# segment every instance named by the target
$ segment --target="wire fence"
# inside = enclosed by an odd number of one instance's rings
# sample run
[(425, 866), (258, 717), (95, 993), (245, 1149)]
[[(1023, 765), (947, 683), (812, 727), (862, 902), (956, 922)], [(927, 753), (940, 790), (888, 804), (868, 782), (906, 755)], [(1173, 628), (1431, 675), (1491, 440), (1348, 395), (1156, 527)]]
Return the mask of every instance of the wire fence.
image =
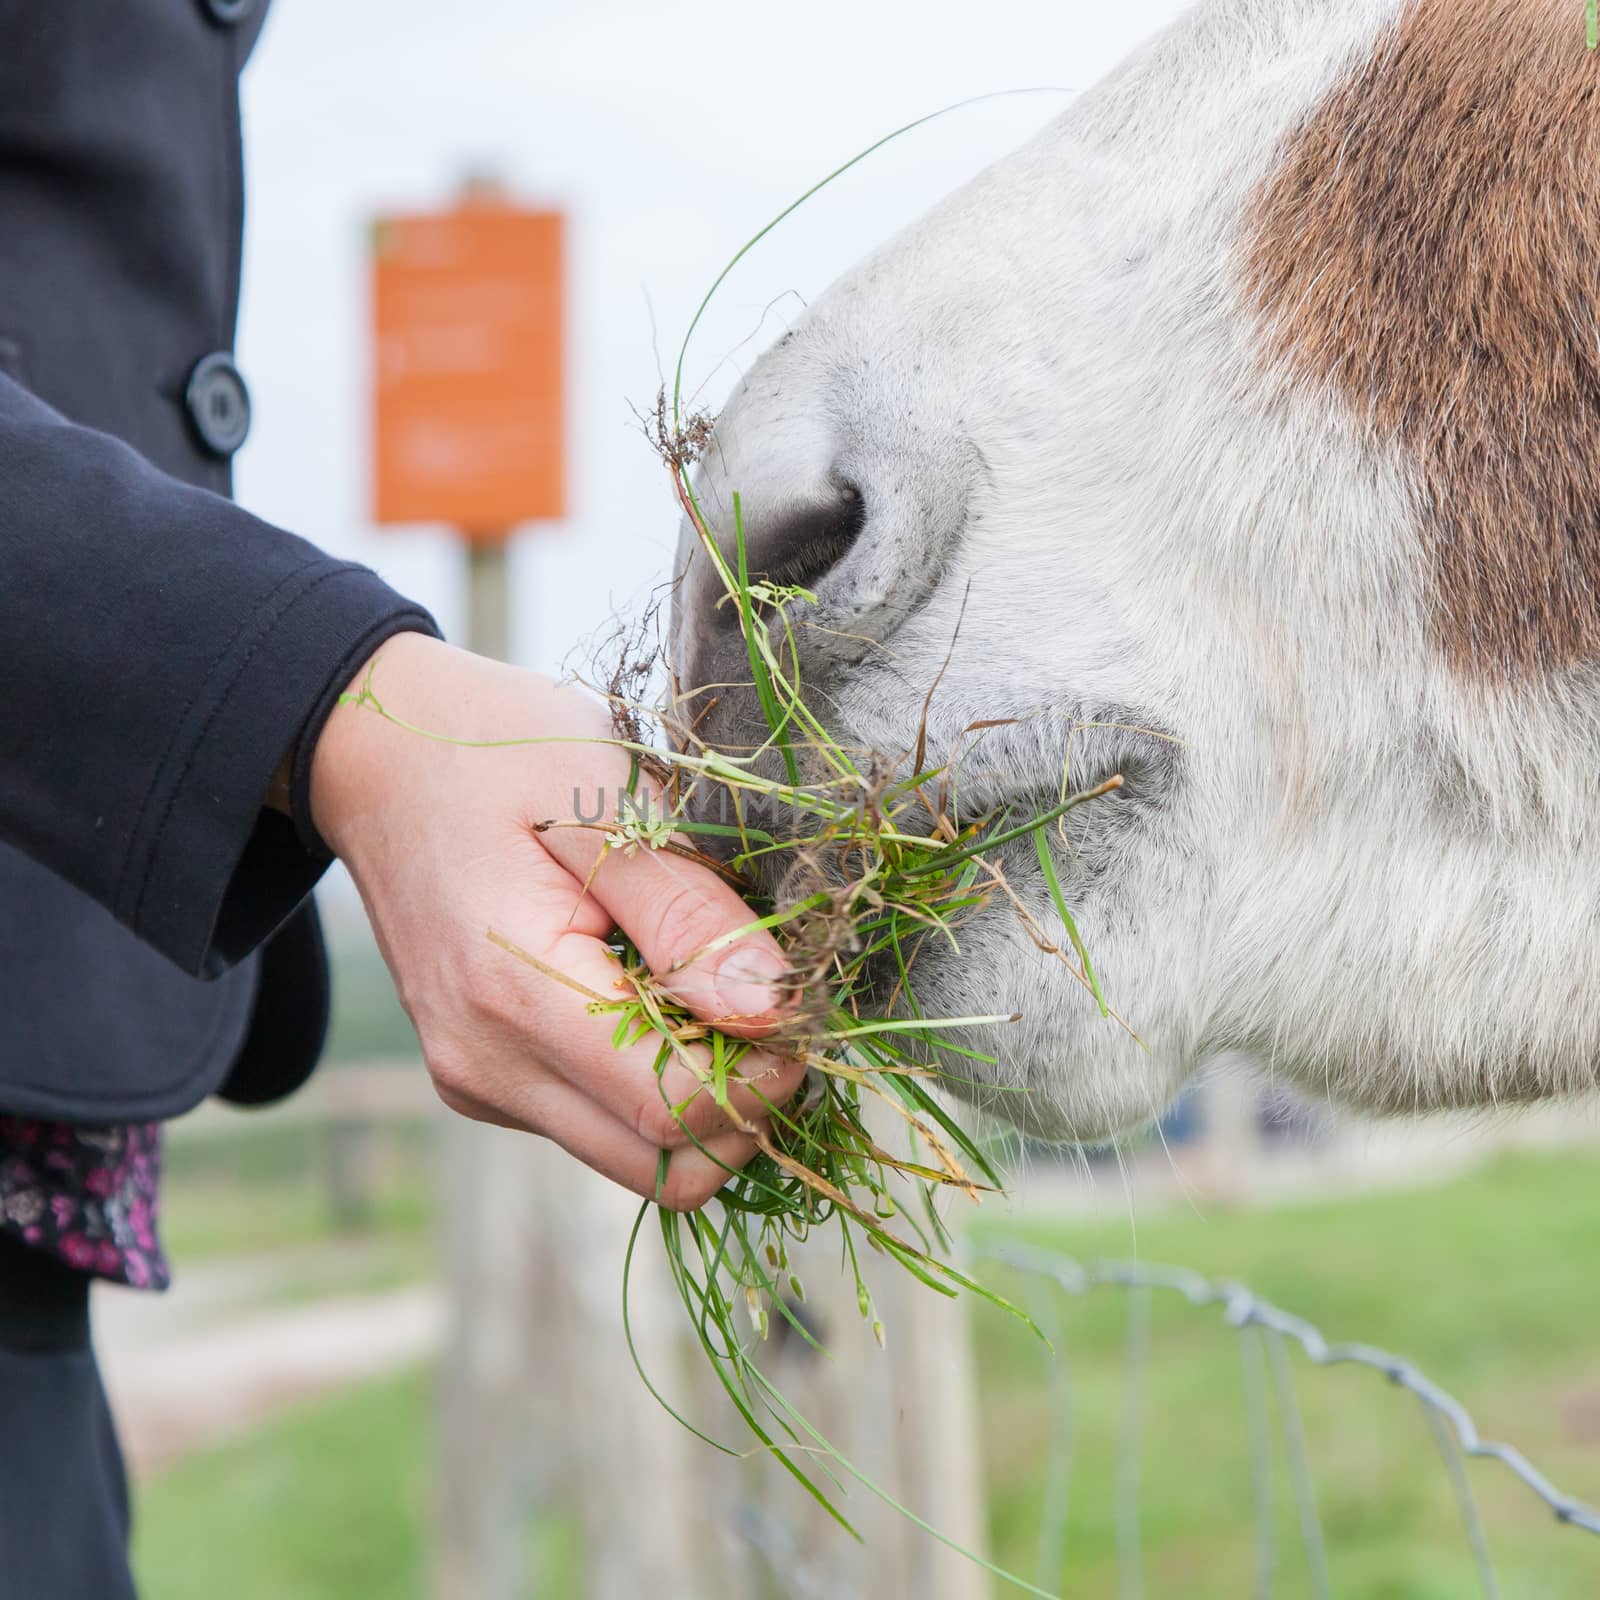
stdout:
[[(1408, 1360), (1364, 1343), (1330, 1342), (1316, 1326), (1236, 1283), (1216, 1281), (1183, 1267), (1111, 1261), (1089, 1263), (1004, 1237), (968, 1242), (972, 1255), (1023, 1275), (1025, 1309), (1047, 1340), (1044, 1405), (1051, 1419), (1032, 1577), (1038, 1588), (1057, 1594), (1069, 1592), (1067, 1564), (1072, 1472), (1079, 1436), (1062, 1294), (1076, 1298), (1107, 1289), (1125, 1294), (1120, 1409), (1115, 1432), (1113, 1532), (1119, 1600), (1145, 1600), (1141, 1515), (1142, 1442), (1151, 1410), (1149, 1388), (1153, 1302), (1158, 1294), (1175, 1294), (1196, 1308), (1215, 1307), (1238, 1340), (1242, 1372), (1254, 1553), (1251, 1600), (1271, 1600), (1288, 1574), (1279, 1543), (1273, 1456), (1281, 1449), (1304, 1567), (1298, 1579), (1316, 1600), (1332, 1600), (1328, 1543), (1319, 1516), (1311, 1455), (1296, 1396), (1290, 1351), (1296, 1346), (1320, 1368), (1346, 1365), (1371, 1369), (1417, 1400), (1448, 1475), (1483, 1597), (1499, 1600), (1501, 1590), (1487, 1534), (1467, 1473), (1468, 1458), (1491, 1460), (1515, 1478), (1564, 1526), (1600, 1537), (1600, 1509), (1562, 1491), (1512, 1445), (1485, 1439), (1466, 1407)], [(733, 1506), (734, 1532), (761, 1557), (770, 1592), (796, 1600), (861, 1600), (861, 1589), (823, 1572), (779, 1512), (749, 1503)]]
[[(1484, 1438), (1466, 1406), (1405, 1358), (1361, 1342), (1331, 1342), (1315, 1325), (1236, 1283), (1214, 1280), (1184, 1267), (1117, 1261), (1086, 1262), (1006, 1236), (966, 1240), (969, 1263), (992, 1263), (1021, 1275), (1020, 1292), (1006, 1289), (1046, 1338), (1041, 1408), (1050, 1418), (1031, 1577), (1038, 1589), (1057, 1595), (1075, 1593), (1068, 1561), (1074, 1460), (1092, 1423), (1078, 1416), (1064, 1298), (1110, 1290), (1125, 1296), (1120, 1355), (1120, 1393), (1107, 1442), (1114, 1451), (1110, 1529), (1116, 1569), (1116, 1600), (1145, 1600), (1147, 1559), (1141, 1531), (1142, 1443), (1160, 1408), (1151, 1395), (1152, 1329), (1157, 1296), (1176, 1295), (1196, 1309), (1215, 1307), (1239, 1343), (1250, 1492), (1240, 1518), (1249, 1517), (1253, 1550), (1250, 1600), (1271, 1600), (1281, 1589), (1328, 1600), (1337, 1592), (1319, 1510), (1311, 1451), (1295, 1391), (1294, 1347), (1318, 1367), (1350, 1366), (1368, 1369), (1416, 1399), (1447, 1474), (1482, 1597), (1498, 1600), (1503, 1591), (1467, 1468), (1468, 1459), (1484, 1459), (1515, 1478), (1563, 1527), (1600, 1537), (1600, 1510), (1559, 1488), (1512, 1445)], [(765, 1594), (796, 1600), (864, 1600), (868, 1589), (828, 1568), (823, 1550), (807, 1547), (781, 1506), (750, 1501), (732, 1505), (732, 1532), (760, 1559)], [(1299, 1559), (1281, 1542), (1277, 1486), (1285, 1483)]]
[[(1273, 1504), (1271, 1403), (1275, 1403), (1310, 1589), (1316, 1600), (1331, 1597), (1327, 1546), (1319, 1520), (1310, 1458), (1294, 1389), (1289, 1345), (1298, 1345), (1317, 1366), (1353, 1365), (1372, 1369), (1418, 1400), (1452, 1483), (1483, 1597), (1496, 1600), (1501, 1593), (1485, 1529), (1466, 1470), (1467, 1457), (1496, 1461), (1548, 1507), (1558, 1524), (1600, 1536), (1600, 1510), (1559, 1489), (1515, 1447), (1483, 1438), (1465, 1406), (1405, 1359), (1364, 1343), (1331, 1343), (1317, 1327), (1237, 1284), (1214, 1281), (1186, 1268), (1123, 1262), (1083, 1262), (1013, 1240), (990, 1240), (974, 1246), (975, 1254), (1021, 1273), (1032, 1283), (1079, 1297), (1101, 1289), (1120, 1289), (1127, 1296), (1122, 1405), (1114, 1480), (1118, 1600), (1143, 1600), (1139, 1516), (1141, 1444), (1145, 1414), (1152, 1297), (1158, 1292), (1178, 1294), (1196, 1308), (1215, 1306), (1238, 1337), (1243, 1368), (1255, 1546), (1254, 1600), (1270, 1600), (1281, 1571)], [(1052, 1428), (1036, 1561), (1038, 1586), (1059, 1593), (1064, 1578), (1070, 1470), (1076, 1440), (1069, 1367), (1058, 1355), (1048, 1359)], [(1028, 1309), (1057, 1352), (1064, 1348), (1058, 1296), (1033, 1294)]]

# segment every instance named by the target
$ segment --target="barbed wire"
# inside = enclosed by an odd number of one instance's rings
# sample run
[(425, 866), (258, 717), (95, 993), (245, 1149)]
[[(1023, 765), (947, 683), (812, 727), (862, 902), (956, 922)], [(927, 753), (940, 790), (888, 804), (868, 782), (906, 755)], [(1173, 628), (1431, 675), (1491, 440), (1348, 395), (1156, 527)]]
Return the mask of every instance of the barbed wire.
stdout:
[[(1316, 1594), (1328, 1593), (1326, 1558), (1311, 1489), (1311, 1477), (1283, 1343), (1292, 1339), (1317, 1366), (1356, 1365), (1371, 1368), (1416, 1397), (1426, 1413), (1451, 1476), (1485, 1596), (1499, 1595), (1484, 1530), (1464, 1470), (1462, 1456), (1496, 1460), (1546, 1505), (1558, 1522), (1600, 1537), (1600, 1510), (1558, 1489), (1515, 1447), (1483, 1438), (1466, 1407), (1406, 1359), (1362, 1342), (1330, 1342), (1317, 1327), (1238, 1284), (1211, 1280), (1188, 1268), (1115, 1261), (1087, 1263), (1012, 1239), (969, 1241), (971, 1252), (1049, 1282), (1074, 1297), (1113, 1285), (1145, 1297), (1152, 1290), (1174, 1291), (1196, 1307), (1219, 1306), (1228, 1325), (1240, 1334), (1245, 1362), (1253, 1482), (1260, 1526), (1269, 1469), (1265, 1397), (1268, 1378), (1278, 1399), (1301, 1530)], [(1270, 1593), (1276, 1562), (1269, 1542), (1258, 1546), (1256, 1593)], [(1128, 1363), (1141, 1358), (1149, 1334), (1141, 1314), (1130, 1314)], [(1123, 1591), (1138, 1593), (1134, 1576)], [(1266, 1378), (1262, 1372), (1262, 1346), (1266, 1354)]]

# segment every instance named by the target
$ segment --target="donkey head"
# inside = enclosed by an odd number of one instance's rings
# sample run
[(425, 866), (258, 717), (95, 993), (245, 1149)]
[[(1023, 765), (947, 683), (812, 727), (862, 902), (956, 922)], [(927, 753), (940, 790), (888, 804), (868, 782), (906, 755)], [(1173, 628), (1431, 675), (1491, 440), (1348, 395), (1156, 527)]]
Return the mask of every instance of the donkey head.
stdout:
[[(929, 941), (919, 959), (918, 996), (945, 1015), (1020, 1011), (1023, 1022), (966, 1041), (998, 1059), (999, 1108), (1036, 1133), (1092, 1138), (1153, 1116), (1208, 1054), (1245, 1049), (1304, 1082), (1379, 1109), (1457, 1105), (1589, 1087), (1600, 1043), (1600, 842), (1590, 821), (1600, 776), (1600, 66), (1583, 48), (1581, 8), (1561, 0), (1212, 0), (1147, 48), (1023, 149), (983, 174), (837, 282), (752, 369), (718, 422), (697, 489), (717, 541), (731, 553), (739, 494), (751, 571), (816, 593), (789, 605), (807, 694), (843, 742), (901, 756), (913, 748), (930, 684), (929, 748), (959, 760), (962, 810), (1038, 814), (1062, 792), (1120, 772), (1126, 787), (1071, 817), (1058, 867), (1108, 996), (1140, 1037), (1106, 1022), (1080, 985), (999, 906), (965, 928), (959, 962)], [(685, 533), (673, 644), (682, 683), (720, 686), (701, 732), (714, 744), (751, 745), (763, 733), (736, 617), (706, 556)], [(1007, 873), (1042, 924), (1057, 924), (1030, 844)]]

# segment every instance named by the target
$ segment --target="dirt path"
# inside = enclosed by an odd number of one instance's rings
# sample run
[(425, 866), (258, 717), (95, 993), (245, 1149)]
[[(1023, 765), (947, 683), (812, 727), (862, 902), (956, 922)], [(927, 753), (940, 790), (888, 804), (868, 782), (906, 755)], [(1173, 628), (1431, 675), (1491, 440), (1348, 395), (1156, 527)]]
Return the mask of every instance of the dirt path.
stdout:
[(148, 1295), (108, 1288), (96, 1290), (94, 1314), (101, 1363), (131, 1468), (137, 1474), (153, 1471), (184, 1453), (244, 1433), (286, 1405), (423, 1361), (438, 1349), (446, 1320), (443, 1296), (433, 1284), (418, 1284), (285, 1305), (264, 1305), (275, 1274), (288, 1279), (295, 1270), (280, 1263), (240, 1262), (187, 1270), (167, 1295)]

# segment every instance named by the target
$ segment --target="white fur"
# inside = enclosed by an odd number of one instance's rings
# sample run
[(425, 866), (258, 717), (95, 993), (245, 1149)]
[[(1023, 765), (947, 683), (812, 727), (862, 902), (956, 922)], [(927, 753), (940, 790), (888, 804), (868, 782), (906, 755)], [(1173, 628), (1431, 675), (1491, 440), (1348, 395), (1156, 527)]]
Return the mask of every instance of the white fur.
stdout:
[[(859, 544), (822, 582), (807, 677), (846, 739), (903, 752), (969, 593), (965, 621), (933, 712), (934, 747), (948, 752), (975, 719), (1026, 718), (977, 742), (962, 771), (968, 812), (1006, 798), (1033, 812), (1055, 799), (1070, 749), (1074, 774), (1101, 775), (1175, 752), (1173, 776), (1076, 814), (1061, 864), (1107, 992), (1150, 1048), (1130, 1041), (998, 905), (966, 930), (959, 962), (928, 945), (917, 972), (923, 1005), (946, 1014), (1021, 1010), (1023, 1023), (967, 1041), (1000, 1056), (998, 1108), (1039, 1133), (1091, 1138), (1151, 1117), (1207, 1056), (1242, 1048), (1308, 1085), (1385, 1109), (1478, 1103), (1590, 1087), (1600, 1047), (1600, 841), (1592, 824), (1600, 762), (1600, 685), (1589, 668), (1514, 699), (1462, 687), (1429, 650), (1413, 484), (1405, 462), (1376, 455), (1330, 396), (1271, 382), (1239, 280), (1244, 207), (1287, 132), (1372, 44), (1399, 0), (1211, 0), (1151, 44), (1026, 147), (979, 177), (838, 282), (754, 369), (721, 421), (702, 491), (714, 507), (741, 489), (754, 521), (820, 495), (830, 468), (862, 485), (870, 515)], [(1056, 926), (1030, 848), (1011, 859), (1011, 877), (1044, 922)], [(1183, 742), (1081, 725), (1127, 708)]]

